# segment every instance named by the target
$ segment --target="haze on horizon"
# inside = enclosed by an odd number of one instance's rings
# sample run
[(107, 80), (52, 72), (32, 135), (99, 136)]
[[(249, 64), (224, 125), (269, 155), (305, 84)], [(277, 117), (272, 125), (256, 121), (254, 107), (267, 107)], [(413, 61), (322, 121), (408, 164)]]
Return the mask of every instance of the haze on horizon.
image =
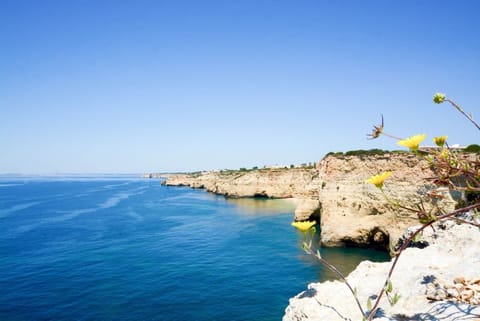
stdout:
[(428, 146), (435, 135), (448, 135), (450, 144), (479, 144), (478, 131), (450, 106), (433, 104), (432, 97), (435, 92), (444, 92), (475, 117), (480, 118), (478, 90), (480, 86), (480, 2), (473, 0), (407, 1), (356, 0), (324, 1), (305, 0), (187, 1), (96, 1), (86, 0), (60, 1), (0, 1), (0, 148), (0, 173), (130, 173), (188, 171), (318, 162), (327, 152), (377, 148), (402, 149), (388, 138), (367, 141), (366, 136), (383, 114), (387, 132), (403, 137), (426, 132)]

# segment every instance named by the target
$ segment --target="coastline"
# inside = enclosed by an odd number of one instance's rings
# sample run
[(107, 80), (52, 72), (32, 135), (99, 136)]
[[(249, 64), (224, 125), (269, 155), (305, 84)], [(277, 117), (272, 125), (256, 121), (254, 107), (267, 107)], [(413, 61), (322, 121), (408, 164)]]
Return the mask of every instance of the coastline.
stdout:
[[(366, 178), (370, 177), (372, 172), (395, 170), (393, 177), (389, 182), (389, 192), (396, 201), (409, 203), (425, 190), (436, 188), (427, 179), (433, 175), (429, 163), (408, 153), (388, 154), (379, 155), (329, 156), (320, 161), (314, 171), (309, 171), (306, 176), (297, 175), (302, 173), (281, 169), (257, 171), (231, 171), (227, 174), (213, 172), (172, 178), (175, 186), (187, 186), (198, 188), (230, 198), (244, 197), (281, 199), (295, 206), (295, 220), (311, 220), (313, 216), (320, 224), (320, 241), (323, 246), (338, 246), (371, 247), (388, 251), (397, 245), (408, 227), (418, 224), (418, 217), (408, 212), (392, 209), (375, 187), (365, 183)], [(478, 260), (469, 256), (476, 251), (468, 248), (468, 253), (452, 253), (453, 249), (461, 246), (455, 242), (470, 242), (480, 249), (480, 237), (478, 231), (468, 226), (470, 230), (457, 233), (470, 233), (471, 238), (454, 240), (445, 233), (434, 236), (426, 249), (407, 249), (395, 274), (394, 280), (405, 299), (395, 310), (381, 303), (381, 309), (386, 312), (385, 316), (374, 320), (398, 320), (401, 313), (411, 314), (414, 320), (419, 314), (426, 315), (438, 306), (425, 296), (425, 287), (436, 287), (434, 280), (450, 282), (454, 275), (445, 275), (442, 271), (446, 268), (458, 274), (465, 273), (465, 277), (475, 277), (463, 271), (462, 263), (475, 266), (480, 264)], [(345, 304), (344, 283), (325, 282), (320, 284), (310, 284), (308, 290), (291, 299), (284, 316), (284, 321), (297, 321), (358, 319), (355, 304)], [(348, 278), (365, 289), (361, 294), (365, 302), (380, 287), (391, 263), (379, 263), (363, 262)], [(442, 207), (448, 211), (457, 203), (449, 193), (443, 193)], [(469, 305), (450, 303), (446, 305), (447, 314), (458, 308), (467, 308), (480, 315), (480, 311), (474, 310)], [(441, 257), (449, 257), (449, 265), (443, 267), (431, 265)], [(435, 277), (414, 287), (427, 274)], [(450, 320), (455, 320), (458, 315), (450, 319), (442, 313), (432, 314)], [(418, 256), (429, 258), (420, 263)], [(453, 232), (457, 230), (456, 226), (449, 226)], [(415, 273), (411, 273), (411, 266), (415, 266)], [(366, 282), (375, 286), (365, 286)], [(428, 207), (434, 204), (424, 204)]]
[[(396, 200), (407, 203), (416, 198), (422, 191), (432, 189), (433, 185), (426, 180), (434, 174), (427, 162), (407, 153), (392, 153), (386, 152), (382, 154), (333, 155), (327, 156), (317, 163), (316, 167), (282, 168), (269, 168), (246, 170), (213, 171), (171, 175), (162, 183), (168, 186), (187, 186), (231, 198), (253, 197), (258, 198), (287, 199), (296, 206), (294, 220), (299, 221), (315, 221), (320, 224), (321, 232), (320, 243), (326, 247), (335, 247), (350, 246), (380, 249), (388, 251), (395, 246), (407, 227), (417, 224), (417, 217), (410, 212), (400, 209), (393, 210), (377, 190), (364, 181), (373, 173), (395, 169), (395, 174), (389, 182), (389, 189)], [(446, 209), (452, 208), (456, 203), (449, 194), (445, 194), (443, 204)], [(424, 206), (434, 206), (433, 202)]]

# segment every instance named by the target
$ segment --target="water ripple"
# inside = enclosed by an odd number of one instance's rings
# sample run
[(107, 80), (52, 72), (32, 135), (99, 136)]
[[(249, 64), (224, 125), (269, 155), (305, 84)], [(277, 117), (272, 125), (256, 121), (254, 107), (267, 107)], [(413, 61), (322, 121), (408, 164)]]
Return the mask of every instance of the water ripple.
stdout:
[(21, 211), (27, 209), (36, 205), (40, 204), (42, 202), (30, 202), (28, 203), (18, 204), (6, 209), (0, 209), (0, 218), (2, 218), (10, 215), (18, 211)]
[[(145, 189), (149, 187), (146, 186), (142, 186), (130, 191), (122, 192), (115, 194), (104, 201), (95, 207), (82, 209), (78, 209), (66, 211), (58, 210), (54, 212), (62, 215), (56, 216), (51, 216), (40, 220), (35, 223), (21, 226), (16, 229), (16, 233), (25, 233), (45, 225), (62, 222), (73, 219), (81, 215), (92, 213), (102, 210), (109, 209), (118, 206), (120, 202), (134, 196), (143, 194)], [(32, 206), (36, 204), (28, 203)], [(23, 205), (19, 205), (16, 207), (20, 207)], [(29, 206), (24, 208), (31, 207)]]

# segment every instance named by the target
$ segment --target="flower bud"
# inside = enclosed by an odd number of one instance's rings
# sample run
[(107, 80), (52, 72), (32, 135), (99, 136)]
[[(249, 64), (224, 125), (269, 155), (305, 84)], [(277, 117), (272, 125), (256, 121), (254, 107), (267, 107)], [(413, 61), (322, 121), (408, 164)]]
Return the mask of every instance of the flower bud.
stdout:
[(446, 97), (446, 95), (442, 93), (436, 93), (433, 97), (433, 101), (438, 104), (443, 103), (445, 101)]

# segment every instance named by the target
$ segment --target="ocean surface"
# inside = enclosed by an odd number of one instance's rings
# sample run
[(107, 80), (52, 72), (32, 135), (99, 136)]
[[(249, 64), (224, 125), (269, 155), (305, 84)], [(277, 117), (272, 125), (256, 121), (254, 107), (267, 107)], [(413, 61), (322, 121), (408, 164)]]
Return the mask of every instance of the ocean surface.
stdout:
[[(76, 176), (72, 177), (0, 177), (0, 320), (190, 320), (194, 321), (213, 320), (281, 320), (289, 298), (306, 289), (307, 283), (332, 278), (331, 274), (301, 250), (302, 235), (290, 226), (294, 209), (288, 202), (280, 200), (230, 200), (199, 190), (161, 186), (158, 180), (144, 180), (126, 176)], [(322, 249), (322, 255), (347, 273), (363, 259), (386, 260), (387, 254), (371, 250), (350, 249)]]

